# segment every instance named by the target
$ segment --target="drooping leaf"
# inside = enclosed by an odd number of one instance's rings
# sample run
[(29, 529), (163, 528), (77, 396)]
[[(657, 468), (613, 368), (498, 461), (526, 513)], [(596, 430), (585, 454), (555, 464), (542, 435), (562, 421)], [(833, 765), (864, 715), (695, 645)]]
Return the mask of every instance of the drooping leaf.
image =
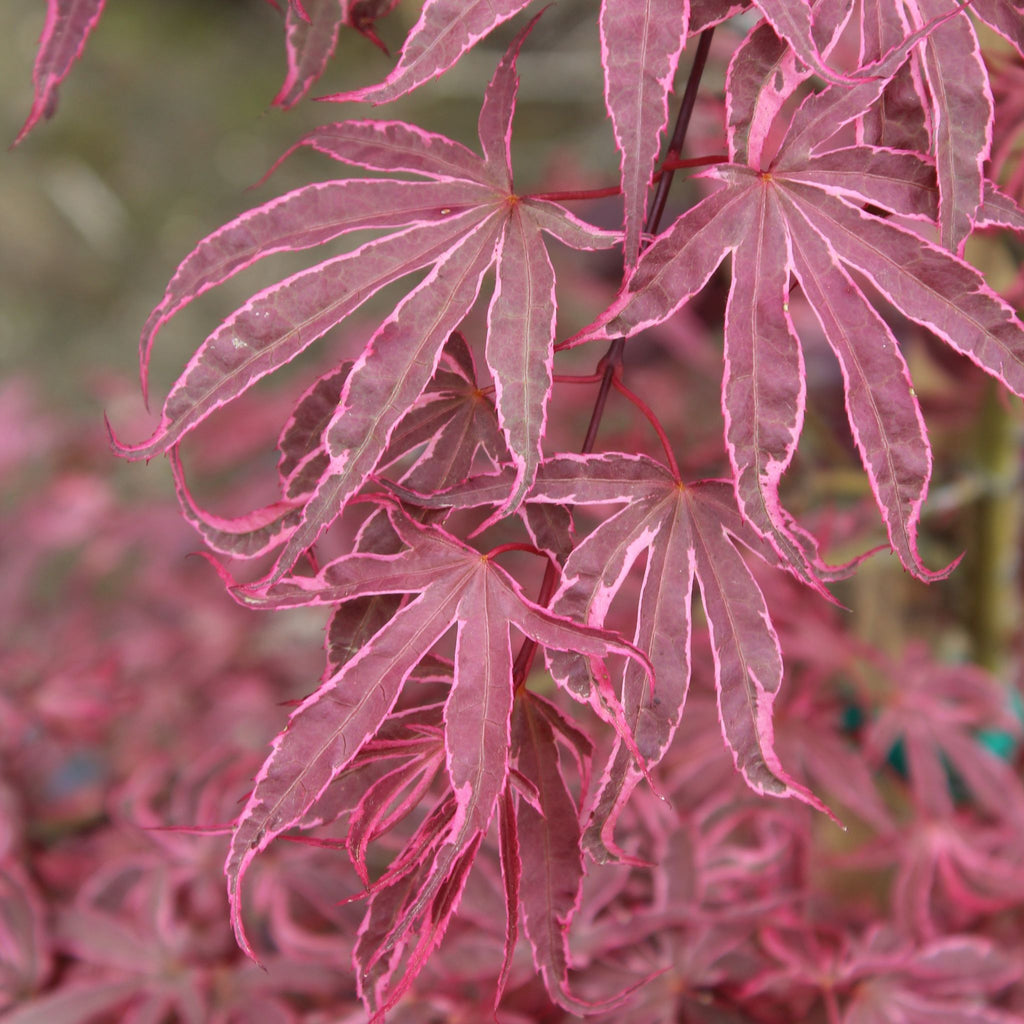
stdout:
[(645, 217), (647, 193), (668, 115), (667, 105), (680, 55), (687, 35), (689, 12), (689, 0), (649, 0), (640, 5), (611, 2), (602, 3), (599, 20), (605, 81), (605, 99), (615, 133), (621, 161), (621, 176), (625, 207), (624, 257), (627, 269), (633, 266), (639, 253), (641, 231)]
[(289, 6), (285, 14), (285, 25), (288, 71), (280, 90), (273, 100), (273, 105), (286, 109), (295, 105), (308, 91), (312, 85), (322, 74), (337, 45), (339, 30), (343, 20), (342, 0), (304, 0), (303, 14), (294, 6)]
[(83, 51), (87, 39), (103, 12), (106, 0), (47, 0), (45, 21), (33, 70), (34, 95), (31, 109), (13, 144), (19, 144), (40, 120), (51, 117), (56, 110), (59, 86)]
[[(643, 759), (654, 764), (665, 754), (681, 718), (690, 675), (690, 605), (694, 581), (698, 582), (711, 629), (722, 730), (737, 767), (753, 790), (776, 796), (795, 797), (821, 808), (820, 802), (784, 772), (773, 749), (771, 707), (782, 680), (781, 652), (761, 591), (735, 546), (739, 542), (775, 565), (779, 560), (741, 518), (725, 481), (706, 481), (685, 486), (666, 469), (645, 456), (608, 455), (562, 456), (543, 462), (527, 502), (625, 505), (578, 544), (565, 564), (564, 581), (552, 603), (553, 612), (599, 627), (633, 564), (646, 551), (647, 557), (634, 644), (649, 655), (657, 680), (652, 694), (645, 678), (626, 666), (622, 700), (628, 728)], [(590, 851), (603, 859), (619, 854), (610, 833), (622, 804), (641, 777), (632, 758), (618, 749), (603, 777), (587, 841)], [(428, 506), (472, 507), (499, 501), (507, 486), (507, 474), (479, 477), (435, 495), (399, 494)], [(551, 653), (548, 661), (555, 679), (578, 699), (593, 700), (595, 690), (587, 664), (573, 656)]]
[(605, 631), (571, 622), (528, 602), (512, 579), (487, 558), (437, 528), (419, 526), (391, 506), (388, 516), (405, 547), (395, 555), (351, 554), (327, 566), (315, 577), (294, 577), (269, 588), (261, 598), (238, 590), (242, 603), (268, 608), (328, 604), (374, 594), (408, 593), (417, 595), (292, 713), (288, 728), (276, 739), (235, 828), (226, 867), (233, 921), (240, 946), (254, 956), (241, 922), (241, 883), (254, 857), (278, 835), (301, 822), (312, 805), (373, 737), (391, 712), (406, 680), (432, 647), (454, 625), (457, 629), (455, 672), (444, 716), (446, 767), (453, 794), (452, 816), (437, 835), (432, 866), (413, 900), (404, 908), (405, 928), (418, 918), (461, 868), (463, 854), (478, 843), (488, 829), (499, 798), (508, 781), (508, 733), (512, 702), (511, 626), (545, 646), (572, 649), (591, 660), (616, 653), (648, 665), (640, 652)]

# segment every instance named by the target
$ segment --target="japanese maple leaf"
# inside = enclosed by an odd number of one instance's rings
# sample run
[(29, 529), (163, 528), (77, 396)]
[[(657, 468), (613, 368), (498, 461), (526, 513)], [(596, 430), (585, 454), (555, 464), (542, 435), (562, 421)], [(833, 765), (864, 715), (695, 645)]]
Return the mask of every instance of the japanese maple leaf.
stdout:
[(1024, 905), (1024, 863), (1019, 850), (1019, 824), (1005, 819), (994, 826), (984, 823), (977, 814), (962, 812), (954, 817), (932, 821), (922, 814), (898, 837), (894, 836), (890, 844), (895, 864), (891, 901), (895, 919), (907, 934), (929, 940), (952, 931), (977, 931), (980, 920)]
[[(454, 675), (444, 711), (445, 765), (452, 792), (422, 827), (421, 856), (407, 867), (416, 869), (416, 895), (405, 899), (396, 888), (408, 881), (408, 872), (392, 871), (366, 928), (378, 931), (377, 915), (388, 902), (399, 898), (405, 920), (415, 920), (430, 906), (432, 922), (446, 921), (509, 779), (510, 720), (513, 698), (510, 626), (547, 647), (572, 650), (593, 661), (595, 674), (606, 683), (592, 705), (619, 730), (627, 729), (620, 712), (609, 710), (609, 688), (598, 659), (620, 653), (650, 670), (644, 655), (609, 632), (574, 622), (535, 605), (523, 596), (517, 584), (487, 556), (461, 543), (438, 527), (421, 526), (390, 505), (390, 523), (405, 545), (396, 555), (354, 553), (327, 565), (315, 578), (291, 577), (256, 595), (238, 590), (241, 602), (271, 608), (329, 604), (373, 594), (416, 594), (365, 644), (292, 713), (287, 729), (277, 737), (234, 830), (226, 866), (233, 922), (240, 946), (254, 956), (241, 920), (241, 885), (254, 857), (282, 832), (301, 823), (312, 806), (376, 733), (393, 709), (406, 680), (439, 639), (455, 626), (457, 633)], [(374, 961), (387, 956), (397, 940), (391, 925), (391, 939), (375, 947)], [(443, 932), (443, 926), (415, 956), (420, 963)]]
[[(576, 547), (564, 566), (564, 582), (551, 604), (552, 611), (592, 626), (603, 626), (613, 599), (639, 555), (648, 552), (633, 644), (650, 656), (657, 681), (652, 695), (643, 675), (626, 666), (622, 701), (629, 729), (643, 758), (654, 764), (663, 756), (680, 721), (690, 676), (691, 595), (696, 578), (711, 632), (721, 728), (735, 765), (751, 788), (762, 794), (799, 798), (821, 809), (821, 802), (784, 772), (773, 748), (772, 707), (782, 679), (782, 654), (761, 591), (736, 547), (738, 541), (775, 565), (777, 556), (743, 521), (725, 480), (683, 484), (674, 473), (648, 457), (609, 453), (589, 456), (564, 455), (544, 461), (527, 501), (563, 505), (622, 503), (625, 507), (602, 523)], [(630, 749), (619, 746), (605, 768), (586, 840), (589, 851), (603, 860), (616, 853), (610, 833), (618, 813), (639, 778)], [(472, 478), (464, 484), (432, 496), (397, 493), (427, 507), (467, 507), (500, 502), (508, 486), (510, 473)], [(556, 680), (578, 699), (592, 700), (592, 681), (586, 665), (570, 656), (549, 653), (549, 664)]]
[(56, 110), (59, 86), (83, 51), (87, 38), (99, 20), (105, 5), (105, 0), (47, 0), (46, 16), (33, 71), (34, 94), (31, 109), (13, 144), (19, 144), (40, 120), (51, 117)]
[[(943, 245), (961, 255), (983, 195), (983, 165), (990, 152), (994, 110), (988, 75), (972, 23), (965, 12), (935, 27), (882, 94), (879, 103), (858, 122), (860, 141), (908, 150), (919, 149), (934, 154), (938, 181), (940, 238)], [(915, 0), (905, 5), (887, 0), (863, 0), (861, 60), (872, 63), (901, 41), (907, 16), (918, 28), (958, 7), (952, 0)], [(998, 19), (989, 20), (997, 7), (1005, 6), (997, 2), (984, 12), (971, 8), (997, 31), (1008, 32)], [(1008, 14), (1020, 21), (1020, 11)]]
[[(688, 0), (648, 0), (640, 5), (631, 0), (606, 0), (601, 5), (599, 19), (606, 101), (620, 154), (622, 185), (625, 198), (625, 254), (627, 265), (633, 265), (638, 254), (647, 193), (667, 116), (667, 102), (688, 30), (689, 10)], [(533, 0), (502, 0), (498, 3), (460, 0), (429, 0), (409, 35), (393, 72), (380, 84), (325, 98), (339, 101), (360, 100), (381, 103), (395, 99), (443, 73), (497, 26), (524, 10)]]
[[(751, 6), (747, 3), (715, 0), (601, 0), (599, 19), (605, 100), (620, 156), (622, 193), (624, 198), (624, 253), (627, 270), (636, 263), (651, 181), (679, 58), (688, 36), (699, 33)], [(339, 101), (361, 100), (379, 104), (398, 98), (442, 74), (499, 25), (526, 9), (533, 0), (427, 0), (415, 26), (410, 31), (395, 67), (382, 83), (324, 98)], [(831, 83), (849, 83), (859, 78), (832, 69), (823, 55), (835, 42), (850, 13), (849, 5), (820, 2), (814, 5), (798, 0), (758, 0), (756, 5), (785, 42), (800, 65)]]
[(793, 116), (775, 157), (765, 150), (770, 125), (803, 76), (794, 71), (786, 47), (765, 24), (745, 42), (730, 65), (729, 162), (705, 172), (718, 186), (650, 245), (610, 309), (566, 345), (632, 335), (669, 317), (702, 288), (726, 255), (732, 255), (732, 280), (726, 313), (723, 394), (727, 444), (742, 512), (804, 580), (821, 574), (813, 544), (781, 505), (777, 486), (794, 453), (803, 422), (805, 378), (801, 345), (788, 312), (789, 289), (798, 282), (841, 366), (850, 425), (893, 548), (909, 571), (925, 580), (943, 575), (926, 569), (918, 556), (916, 532), (931, 470), (931, 456), (921, 412), (898, 341), (876, 308), (864, 281), (910, 319), (917, 321), (1020, 395), (1024, 395), (1024, 325), (964, 260), (864, 207), (865, 203), (904, 217), (928, 219), (934, 208), (935, 171), (917, 155), (863, 144), (832, 149), (830, 138), (878, 99), (886, 77), (905, 59), (907, 44), (875, 68), (876, 76), (848, 88), (832, 87), (806, 98)]
[(323, 73), (337, 45), (339, 30), (343, 24), (354, 28), (387, 54), (386, 48), (374, 29), (374, 22), (394, 8), (398, 0), (304, 0), (303, 4), (290, 4), (285, 14), (288, 71), (284, 83), (272, 103), (286, 110), (300, 101)]
[(204, 240), (180, 266), (144, 331), (141, 354), (144, 375), (153, 336), (167, 319), (202, 292), (272, 252), (310, 247), (359, 228), (399, 226), (393, 233), (266, 288), (229, 316), (199, 349), (165, 401), (160, 424), (150, 439), (138, 445), (113, 444), (127, 458), (147, 458), (170, 449), (212, 412), (297, 355), (384, 286), (415, 271), (431, 267), (372, 336), (347, 378), (338, 406), (324, 433), (329, 462), (290, 531), (271, 579), (278, 579), (318, 537), (376, 468), (397, 425), (431, 380), (446, 340), (474, 304), (488, 268), (496, 265), (496, 285), (489, 309), (486, 360), (493, 374), (498, 416), (517, 474), (505, 510), (518, 506), (539, 464), (551, 381), (555, 317), (554, 272), (541, 237), (545, 232), (576, 248), (605, 248), (619, 237), (586, 224), (555, 203), (518, 195), (513, 191), (509, 144), (518, 80), (514, 64), (529, 26), (512, 43), (486, 91), (478, 125), (483, 158), (449, 139), (399, 122), (343, 122), (316, 130), (302, 142), (356, 166), (418, 174), (430, 181), (352, 180), (307, 186), (246, 214)]

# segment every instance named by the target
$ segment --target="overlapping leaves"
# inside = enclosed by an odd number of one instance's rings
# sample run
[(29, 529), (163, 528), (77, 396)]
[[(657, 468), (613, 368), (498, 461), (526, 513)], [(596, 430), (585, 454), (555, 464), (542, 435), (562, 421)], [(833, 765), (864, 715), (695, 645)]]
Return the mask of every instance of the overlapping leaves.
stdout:
[(444, 758), (450, 792), (423, 825), (412, 854), (398, 862), (373, 891), (390, 893), (371, 906), (364, 927), (375, 933), (367, 968), (380, 961), (390, 962), (414, 923), (429, 911), (433, 930), (420, 939), (412, 960), (418, 965), (441, 937), (469, 869), (510, 780), (510, 726), (513, 704), (511, 627), (547, 647), (574, 651), (587, 659), (602, 684), (595, 688), (593, 707), (622, 734), (628, 730), (611, 694), (601, 660), (615, 653), (636, 661), (647, 678), (651, 669), (642, 654), (612, 633), (570, 620), (533, 604), (495, 562), (436, 527), (420, 526), (390, 505), (388, 517), (403, 546), (395, 555), (356, 552), (331, 563), (313, 578), (294, 577), (270, 587), (260, 598), (240, 592), (243, 603), (264, 608), (328, 605), (379, 594), (416, 594), (292, 713), (287, 729), (277, 737), (234, 830), (226, 867), (236, 935), (244, 950), (253, 954), (241, 920), (241, 884), (252, 859), (283, 831), (303, 823), (318, 800), (375, 736), (393, 711), (406, 680), (453, 625), (457, 631), (454, 669), (443, 715)]
[[(687, 212), (646, 251), (613, 306), (571, 343), (630, 336), (669, 317), (704, 286), (719, 264), (731, 254), (733, 274), (726, 319), (723, 395), (728, 447), (743, 513), (805, 580), (812, 582), (822, 571), (813, 545), (778, 501), (778, 483), (793, 456), (802, 425), (805, 387), (802, 350), (789, 313), (790, 290), (799, 284), (842, 368), (849, 422), (894, 549), (907, 569), (922, 578), (935, 578), (918, 557), (916, 532), (931, 470), (931, 455), (919, 406), (898, 341), (876, 308), (872, 289), (1019, 394), (1024, 394), (1024, 326), (970, 265), (888, 217), (928, 219), (935, 215), (936, 189), (933, 165), (917, 154), (874, 146), (832, 143), (833, 136), (873, 104), (906, 52), (887, 57), (875, 77), (850, 87), (832, 87), (803, 100), (774, 156), (765, 150), (768, 129), (802, 77), (777, 74), (789, 51), (768, 26), (762, 26), (740, 47), (730, 69), (730, 162), (706, 172), (718, 185), (710, 196)], [(788, 88), (767, 88), (780, 79)]]
[[(763, 596), (737, 548), (739, 542), (775, 565), (779, 559), (739, 515), (730, 486), (722, 480), (685, 485), (658, 463), (646, 457), (611, 453), (584, 457), (562, 456), (544, 461), (527, 501), (560, 505), (623, 504), (624, 508), (606, 520), (576, 546), (564, 567), (563, 584), (552, 602), (552, 611), (593, 626), (604, 626), (609, 608), (635, 562), (647, 552), (634, 644), (650, 657), (657, 683), (652, 693), (643, 675), (627, 665), (621, 695), (629, 731), (641, 756), (655, 764), (664, 755), (681, 718), (690, 675), (691, 599), (697, 581), (711, 632), (722, 731), (737, 767), (751, 788), (760, 793), (800, 799), (820, 808), (820, 802), (785, 773), (773, 749), (772, 706), (782, 680), (782, 656)], [(618, 853), (610, 833), (619, 810), (640, 777), (632, 750), (621, 739), (601, 781), (587, 839), (588, 849), (602, 860)], [(429, 507), (470, 507), (499, 503), (509, 484), (508, 473), (475, 478), (438, 495), (406, 496)], [(593, 684), (587, 664), (571, 656), (549, 653), (549, 665), (556, 680), (579, 699), (593, 700)]]
[(336, 409), (324, 431), (328, 463), (284, 541), (274, 578), (279, 578), (319, 536), (377, 467), (399, 422), (426, 387), (440, 359), (443, 345), (475, 302), (487, 270), (494, 265), (498, 276), (488, 315), (487, 362), (494, 376), (498, 417), (518, 474), (505, 507), (516, 508), (532, 480), (539, 460), (551, 382), (555, 308), (554, 272), (541, 237), (545, 232), (578, 249), (612, 245), (617, 236), (588, 226), (554, 203), (517, 196), (513, 190), (509, 142), (518, 81), (514, 63), (528, 28), (513, 42), (487, 90), (479, 122), (483, 159), (454, 141), (399, 122), (343, 122), (314, 131), (303, 142), (342, 161), (375, 170), (414, 173), (429, 181), (349, 180), (307, 186), (240, 217), (200, 243), (180, 267), (144, 331), (141, 356), (144, 376), (154, 335), (175, 312), (198, 295), (274, 251), (306, 248), (360, 228), (397, 226), (396, 231), (262, 290), (232, 315), (203, 343), (165, 401), (159, 426), (148, 442), (118, 446), (123, 455), (148, 458), (173, 447), (208, 415), (293, 358), (388, 283), (422, 269), (431, 268), (377, 330), (349, 372)]

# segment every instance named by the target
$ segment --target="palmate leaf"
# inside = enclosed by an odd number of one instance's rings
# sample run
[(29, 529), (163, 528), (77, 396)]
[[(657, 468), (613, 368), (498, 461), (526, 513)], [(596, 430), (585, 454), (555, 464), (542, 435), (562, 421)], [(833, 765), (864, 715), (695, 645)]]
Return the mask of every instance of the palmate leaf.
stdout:
[[(368, 595), (404, 593), (417, 595), (292, 713), (287, 729), (277, 737), (234, 830), (226, 867), (233, 920), (239, 944), (254, 956), (241, 923), (241, 885), (254, 857), (285, 829), (301, 824), (312, 806), (374, 736), (391, 713), (407, 678), (453, 625), (457, 630), (454, 674), (444, 713), (445, 764), (451, 787), (450, 805), (441, 805), (435, 830), (424, 838), (424, 866), (413, 898), (402, 901), (402, 920), (409, 924), (429, 909), (437, 921), (436, 897), (445, 899), (452, 885), (458, 890), (509, 779), (510, 720), (513, 698), (510, 626), (545, 646), (573, 650), (592, 661), (599, 678), (604, 672), (597, 662), (613, 653), (624, 656), (651, 670), (643, 654), (609, 632), (573, 622), (533, 604), (493, 561), (438, 528), (418, 525), (393, 506), (388, 507), (389, 521), (405, 547), (395, 555), (355, 553), (337, 560), (312, 578), (294, 577), (272, 586), (262, 596), (237, 591), (243, 604), (266, 608), (332, 604)], [(402, 929), (396, 923), (387, 942), (375, 949), (374, 960), (388, 955)], [(617, 728), (623, 728), (621, 715), (605, 714)], [(402, 873), (390, 875), (385, 889), (401, 881)]]
[(541, 237), (546, 233), (575, 248), (605, 248), (619, 236), (588, 226), (555, 203), (514, 194), (508, 147), (518, 81), (514, 64), (529, 26), (512, 43), (486, 92), (478, 126), (484, 159), (457, 143), (402, 123), (344, 122), (313, 131), (303, 142), (341, 161), (379, 171), (402, 171), (432, 179), (421, 183), (395, 180), (329, 182), (301, 189), (247, 213), (204, 240), (182, 264), (147, 325), (142, 344), (143, 368), (156, 331), (177, 311), (201, 293), (272, 252), (305, 248), (365, 227), (394, 227), (394, 232), (266, 288), (234, 313), (205, 341), (167, 397), (156, 433), (140, 445), (114, 444), (128, 458), (147, 458), (170, 449), (211, 413), (299, 354), (386, 284), (423, 268), (431, 268), (375, 333), (353, 365), (324, 434), (328, 462), (302, 506), (297, 522), (273, 538), (285, 544), (271, 579), (279, 579), (332, 521), (377, 467), (399, 422), (430, 382), (445, 343), (477, 299), (485, 272), (496, 264), (498, 277), (488, 316), (487, 360), (495, 381), (498, 418), (518, 474), (505, 506), (508, 512), (520, 503), (540, 461), (554, 341), (554, 273)]
[[(624, 200), (624, 253), (627, 270), (635, 265), (650, 184), (678, 61), (689, 34), (702, 31), (751, 5), (727, 0), (602, 0), (598, 17), (601, 41), (605, 100), (621, 159), (621, 183)], [(532, 0), (472, 0), (426, 0), (417, 24), (411, 29), (394, 69), (383, 82), (325, 98), (331, 100), (385, 103), (405, 95), (444, 73), (491, 31), (528, 7)], [(824, 0), (815, 5), (799, 0), (757, 0), (756, 5), (785, 43), (788, 53), (805, 75), (815, 73), (827, 82), (847, 84), (864, 79), (862, 69), (848, 75), (831, 68), (823, 54), (833, 45), (851, 13), (852, 0), (842, 3)], [(866, 63), (877, 61), (882, 54), (873, 54)]]
[[(865, 279), (907, 317), (922, 324), (1019, 395), (1024, 395), (1024, 327), (1010, 308), (986, 286), (979, 273), (961, 259), (891, 221), (862, 208), (865, 203), (912, 219), (934, 216), (935, 181), (931, 167), (918, 156), (868, 145), (829, 149), (831, 137), (870, 107), (905, 54), (901, 52), (883, 62), (875, 79), (810, 95), (797, 110), (773, 160), (751, 145), (749, 127), (776, 113), (784, 98), (733, 71), (734, 100), (730, 144), (734, 162), (706, 172), (719, 186), (710, 196), (686, 213), (646, 251), (615, 302), (597, 322), (568, 343), (629, 336), (666, 319), (701, 289), (724, 258), (733, 255), (733, 271), (726, 328), (723, 398), (729, 449), (741, 510), (805, 581), (822, 573), (813, 547), (779, 503), (778, 484), (795, 451), (803, 414), (802, 356), (788, 312), (788, 289), (798, 281), (843, 369), (849, 422), (893, 546), (905, 567), (919, 578), (935, 578), (917, 555), (916, 531), (930, 473), (931, 456), (918, 403), (896, 340), (861, 283)], [(763, 35), (764, 67), (771, 74), (781, 51), (769, 35)]]
[[(639, 251), (640, 236), (653, 169), (667, 117), (667, 102), (688, 30), (689, 0), (602, 0), (599, 21), (605, 82), (605, 98), (621, 159), (621, 177), (625, 208), (625, 265), (633, 266)], [(499, 3), (461, 0), (428, 0), (416, 25), (412, 29), (393, 72), (380, 84), (326, 98), (340, 101), (356, 99), (380, 104), (398, 98), (443, 73), (496, 27), (525, 9), (533, 0), (503, 0)], [(730, 11), (727, 4), (717, 2), (722, 18)]]
[[(527, 501), (560, 505), (625, 504), (577, 545), (564, 566), (564, 582), (551, 603), (553, 612), (595, 627), (604, 626), (608, 610), (637, 558), (648, 553), (633, 644), (649, 656), (657, 680), (652, 694), (646, 678), (627, 664), (621, 700), (629, 736), (644, 759), (655, 764), (665, 753), (680, 721), (690, 676), (691, 603), (694, 581), (698, 584), (711, 633), (721, 729), (736, 766), (753, 791), (780, 797), (795, 797), (823, 810), (821, 802), (784, 772), (773, 747), (772, 706), (782, 680), (782, 653), (761, 592), (736, 547), (741, 543), (775, 565), (779, 559), (742, 519), (726, 481), (706, 481), (684, 485), (665, 468), (647, 457), (612, 454), (556, 457), (544, 461)], [(630, 748), (617, 744), (601, 780), (584, 843), (598, 860), (620, 855), (610, 835), (618, 812), (641, 776)], [(471, 507), (499, 503), (509, 484), (509, 473), (477, 477), (439, 494), (417, 495), (396, 487), (402, 497), (426, 507)], [(556, 681), (579, 700), (594, 700), (594, 689), (588, 664), (572, 656), (549, 651), (549, 665)]]

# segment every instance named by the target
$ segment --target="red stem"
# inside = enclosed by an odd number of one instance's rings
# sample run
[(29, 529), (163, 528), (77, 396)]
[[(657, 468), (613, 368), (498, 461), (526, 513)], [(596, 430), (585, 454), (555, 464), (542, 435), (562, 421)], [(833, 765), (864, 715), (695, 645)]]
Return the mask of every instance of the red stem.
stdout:
[(650, 423), (657, 434), (664, 450), (669, 467), (678, 482), (682, 479), (668, 437), (654, 413), (640, 398), (623, 384), (620, 377), (616, 374), (612, 381), (613, 386), (630, 401), (634, 404)]
[(521, 198), (534, 199), (559, 202), (603, 198), (621, 194), (621, 186), (610, 186), (604, 188), (589, 190), (571, 190), (534, 193)]

